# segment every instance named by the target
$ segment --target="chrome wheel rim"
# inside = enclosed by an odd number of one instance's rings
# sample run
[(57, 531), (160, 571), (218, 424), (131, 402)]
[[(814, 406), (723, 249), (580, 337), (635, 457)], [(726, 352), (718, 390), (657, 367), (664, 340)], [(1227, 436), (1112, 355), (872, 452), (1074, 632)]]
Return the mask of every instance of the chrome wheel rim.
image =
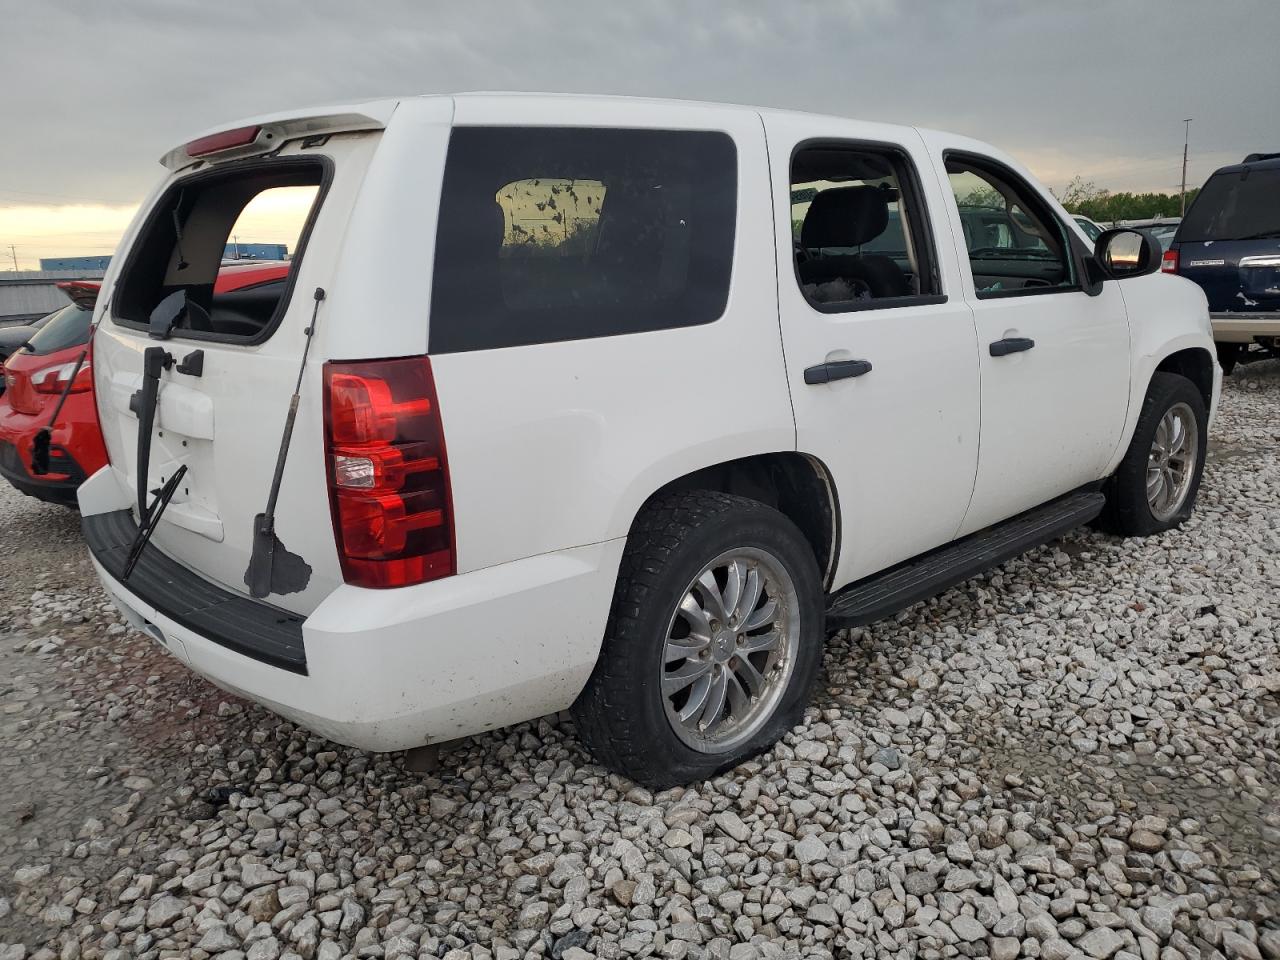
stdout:
[(763, 550), (745, 547), (727, 551), (708, 563), (687, 586), (670, 620), (664, 644), (660, 681), (666, 716), (677, 737), (688, 747), (703, 753), (730, 752), (757, 734), (774, 712), (790, 681), (799, 632), (798, 599), (793, 581), (779, 561)]
[(1153, 517), (1159, 521), (1167, 521), (1177, 514), (1186, 501), (1195, 471), (1198, 448), (1198, 424), (1192, 411), (1186, 403), (1179, 402), (1169, 409), (1157, 425), (1148, 461), (1146, 488), (1149, 506)]

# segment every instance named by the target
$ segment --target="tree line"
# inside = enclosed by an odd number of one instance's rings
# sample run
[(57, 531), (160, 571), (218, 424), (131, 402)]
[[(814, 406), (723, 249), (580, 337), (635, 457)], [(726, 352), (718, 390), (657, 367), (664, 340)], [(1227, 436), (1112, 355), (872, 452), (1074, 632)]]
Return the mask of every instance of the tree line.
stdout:
[[(1181, 216), (1181, 200), (1179, 194), (1154, 192), (1139, 193), (1123, 192), (1113, 193), (1077, 175), (1060, 193), (1053, 191), (1061, 204), (1071, 213), (1083, 215), (1103, 224), (1124, 220), (1134, 220)], [(1188, 208), (1198, 192), (1199, 187), (1187, 190), (1186, 201)]]

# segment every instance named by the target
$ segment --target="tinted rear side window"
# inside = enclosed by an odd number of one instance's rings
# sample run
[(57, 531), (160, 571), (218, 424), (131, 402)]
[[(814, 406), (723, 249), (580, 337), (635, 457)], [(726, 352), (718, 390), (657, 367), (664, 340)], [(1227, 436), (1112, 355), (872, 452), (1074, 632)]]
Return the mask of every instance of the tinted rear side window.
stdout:
[(429, 337), (431, 353), (445, 353), (616, 335), (709, 323), (722, 315), (728, 296), (734, 239), (737, 185), (736, 149), (730, 136), (718, 132), (579, 128), (458, 127), (451, 134), (437, 234)]
[(1179, 241), (1198, 242), (1262, 238), (1280, 235), (1280, 168), (1214, 174), (1203, 187), (1181, 224), (1177, 236)]
[(87, 343), (93, 314), (91, 310), (83, 309), (74, 305), (69, 305), (56, 313), (35, 333), (29, 339), (30, 351), (35, 354), (47, 354)]

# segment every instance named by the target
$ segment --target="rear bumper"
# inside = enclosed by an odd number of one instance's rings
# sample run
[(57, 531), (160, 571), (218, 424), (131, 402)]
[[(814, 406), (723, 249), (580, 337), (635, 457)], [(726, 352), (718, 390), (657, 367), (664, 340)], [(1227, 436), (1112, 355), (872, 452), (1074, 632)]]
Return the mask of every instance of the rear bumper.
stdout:
[(1253, 313), (1219, 312), (1211, 313), (1214, 342), (1235, 343), (1249, 343), (1258, 337), (1280, 337), (1280, 311)]
[[(144, 597), (143, 581), (123, 583), (95, 553), (92, 562), (107, 591), (132, 625), (152, 636), (183, 663), (224, 689), (254, 701), (334, 741), (373, 751), (399, 750), (474, 734), (562, 710), (575, 700), (596, 662), (624, 542), (616, 540), (528, 558), (418, 586), (389, 590), (338, 587), (300, 626), (305, 674), (246, 655), (207, 626), (197, 630), (174, 614), (172, 600), (163, 594)], [(85, 485), (92, 489), (101, 476), (115, 483), (105, 470)], [(81, 503), (90, 511), (94, 490)]]
[(22, 493), (44, 501), (74, 508), (76, 504), (76, 490), (85, 478), (83, 470), (65, 450), (55, 445), (50, 450), (50, 473), (43, 476), (35, 476), (29, 472), (30, 446), (20, 447), (0, 436), (0, 476)]
[(0, 475), (21, 492), (40, 499), (72, 507), (77, 505), (77, 489), (84, 480), (106, 463), (106, 456), (91, 393), (69, 394), (53, 430), (50, 454), (50, 473), (38, 476), (31, 473), (30, 466), (33, 443), (38, 432), (49, 424), (53, 405), (34, 414), (16, 412), (8, 402), (0, 403)]

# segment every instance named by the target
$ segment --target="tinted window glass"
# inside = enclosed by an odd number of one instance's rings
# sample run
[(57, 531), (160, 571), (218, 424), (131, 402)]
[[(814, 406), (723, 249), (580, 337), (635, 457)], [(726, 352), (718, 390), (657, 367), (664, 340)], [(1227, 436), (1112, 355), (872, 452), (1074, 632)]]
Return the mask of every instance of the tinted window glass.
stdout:
[(1074, 283), (1065, 228), (1028, 186), (990, 161), (948, 156), (945, 166), (958, 208), (976, 290), (980, 296), (1003, 295), (1055, 288), (1074, 289)]
[(1202, 189), (1180, 225), (1177, 239), (1191, 242), (1220, 241), (1280, 236), (1280, 169), (1253, 169), (1244, 176), (1239, 172), (1214, 174)]
[(93, 315), (92, 311), (74, 305), (70, 305), (55, 313), (29, 340), (31, 352), (38, 354), (47, 354), (71, 347), (86, 344)]
[(722, 314), (727, 300), (734, 238), (737, 182), (736, 150), (730, 136), (714, 132), (563, 128), (458, 127), (451, 133), (438, 226), (430, 321), (430, 351), (452, 352), (624, 334), (712, 322)]
[(791, 219), (798, 281), (807, 300), (828, 310), (853, 309), (935, 292), (931, 268), (922, 268), (921, 238), (924, 232), (922, 212), (910, 191), (905, 157), (895, 151), (826, 144), (798, 150), (793, 158), (791, 174)]

